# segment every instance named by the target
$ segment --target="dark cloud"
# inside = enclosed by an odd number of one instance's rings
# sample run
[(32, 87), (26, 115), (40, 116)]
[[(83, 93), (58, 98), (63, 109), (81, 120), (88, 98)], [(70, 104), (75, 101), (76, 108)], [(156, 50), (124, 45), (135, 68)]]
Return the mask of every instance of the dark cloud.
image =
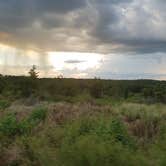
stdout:
[(65, 13), (69, 12), (76, 9), (81, 8), (86, 6), (86, 0), (72, 0), (68, 1), (64, 0), (38, 0), (34, 1), (36, 2), (36, 8), (40, 11), (54, 12)]
[[(63, 0), (0, 0), (0, 42), (3, 43), (13, 45), (17, 47), (30, 48), (47, 52), (48, 51), (68, 51), (103, 52), (107, 53), (114, 52), (139, 52), (141, 53), (166, 52), (166, 21), (165, 23), (166, 16), (165, 12), (166, 8), (166, 3), (164, 0), (160, 0), (151, 2), (148, 0), (139, 0), (141, 1), (133, 0), (69, 0), (71, 1)], [(8, 34), (4, 39), (4, 33)]]
[(95, 0), (96, 3), (101, 4), (112, 4), (110, 5), (115, 4), (121, 4), (130, 2), (133, 0), (101, 0), (103, 1), (99, 0)]
[[(63, 21), (62, 17), (58, 18), (59, 14), (61, 14), (64, 18), (64, 14), (66, 14), (69, 12), (85, 7), (86, 3), (86, 0), (70, 0), (70, 3), (65, 0), (16, 0), (0, 0), (0, 17), (1, 27), (7, 28), (20, 28), (29, 26), (30, 27), (37, 20), (43, 21), (47, 22), (44, 24), (48, 24), (56, 25), (54, 22), (58, 22), (57, 23), (61, 21), (57, 19), (62, 19)], [(55, 19), (49, 18), (44, 16), (50, 13), (52, 13), (56, 14)]]

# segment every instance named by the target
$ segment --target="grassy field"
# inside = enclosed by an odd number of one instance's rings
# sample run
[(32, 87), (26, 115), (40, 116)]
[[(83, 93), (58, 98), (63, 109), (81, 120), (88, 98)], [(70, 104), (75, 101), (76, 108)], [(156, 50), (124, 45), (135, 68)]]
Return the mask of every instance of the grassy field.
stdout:
[(50, 79), (39, 79), (36, 77), (24, 77), (0, 76), (0, 166), (123, 166), (166, 166), (166, 81), (140, 80), (129, 81), (114, 80), (106, 80), (96, 79), (82, 80), (58, 78)]
[(153, 104), (149, 105), (145, 104), (131, 103), (126, 101), (116, 102), (114, 100), (94, 99), (93, 101), (64, 102), (38, 101), (36, 102), (27, 98), (9, 103), (4, 100), (0, 102), (0, 165), (3, 166), (111, 166), (109, 165), (117, 166), (162, 166), (166, 165), (166, 105), (162, 104)]

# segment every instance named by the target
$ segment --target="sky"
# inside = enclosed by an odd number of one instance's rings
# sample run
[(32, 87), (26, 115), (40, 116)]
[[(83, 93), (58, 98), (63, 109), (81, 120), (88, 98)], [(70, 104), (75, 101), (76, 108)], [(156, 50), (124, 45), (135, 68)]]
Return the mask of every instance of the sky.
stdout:
[(151, 79), (166, 80), (166, 0), (0, 0), (0, 73), (6, 75), (27, 75), (32, 65), (36, 65), (41, 77), (55, 77), (62, 74), (64, 77), (83, 78), (91, 78), (98, 77), (106, 79)]

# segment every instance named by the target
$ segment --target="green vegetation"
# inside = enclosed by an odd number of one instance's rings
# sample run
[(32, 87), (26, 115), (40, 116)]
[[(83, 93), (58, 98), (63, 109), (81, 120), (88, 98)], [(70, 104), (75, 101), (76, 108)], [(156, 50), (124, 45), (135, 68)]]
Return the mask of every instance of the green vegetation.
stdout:
[(37, 123), (43, 120), (45, 120), (47, 112), (47, 110), (42, 108), (37, 108), (39, 109), (34, 110), (30, 116), (28, 120), (31, 122)]
[(6, 136), (15, 137), (13, 136), (24, 134), (31, 130), (30, 129), (34, 127), (39, 123), (45, 119), (47, 110), (39, 108), (34, 110), (33, 111), (28, 118), (23, 119), (22, 121), (18, 121), (16, 115), (11, 113), (3, 116), (0, 120), (0, 134)]
[(3, 110), (9, 107), (10, 105), (10, 103), (8, 101), (4, 100), (0, 100), (0, 110)]
[(137, 80), (133, 81), (127, 80), (110, 80), (90, 79), (82, 80), (59, 78), (50, 79), (48, 78), (38, 79), (35, 69), (30, 69), (35, 71), (33, 71), (30, 77), (24, 77), (4, 76), (0, 77), (0, 94), (4, 97), (8, 99), (13, 100), (21, 98), (26, 98), (30, 96), (34, 96), (40, 100), (55, 101), (74, 101), (75, 103), (75, 98), (81, 95), (87, 96), (89, 101), (89, 95), (93, 100), (93, 98), (102, 99), (108, 99), (110, 98), (117, 101), (121, 100), (125, 100), (129, 102), (145, 103), (149, 104), (158, 103), (166, 103), (166, 81), (142, 80)]
[(32, 79), (34, 79), (38, 78), (38, 74), (40, 73), (36, 72), (36, 66), (34, 65), (33, 64), (32, 69), (30, 69), (29, 74)]
[(95, 79), (93, 80), (80, 80), (59, 78), (55, 79), (42, 79), (27, 77), (22, 77), (0, 76), (0, 165), (3, 166), (111, 166), (134, 166), (162, 166), (166, 165), (166, 157), (165, 159), (166, 150), (166, 82), (162, 81), (143, 80), (131, 81), (116, 81)]
[(77, 103), (73, 104), (65, 103), (47, 103), (43, 102), (42, 106), (34, 108), (22, 117), (25, 105), (22, 111), (10, 111), (14, 113), (6, 112), (0, 119), (0, 145), (1, 149), (0, 154), (0, 163), (2, 166), (11, 165), (24, 165), (29, 166), (33, 165), (38, 166), (82, 166), (86, 165), (91, 166), (98, 166), (102, 165), (106, 166), (113, 165), (117, 166), (126, 165), (135, 165), (142, 166), (154, 165), (156, 166), (165, 165), (166, 161), (165, 157), (166, 149), (166, 111), (166, 106), (161, 104), (150, 105), (126, 103), (116, 104), (114, 106), (108, 105), (90, 105), (87, 103)]
[(13, 136), (19, 132), (19, 125), (17, 121), (15, 116), (11, 114), (12, 115), (7, 115), (1, 119), (0, 126), (0, 132), (2, 135), (9, 136)]

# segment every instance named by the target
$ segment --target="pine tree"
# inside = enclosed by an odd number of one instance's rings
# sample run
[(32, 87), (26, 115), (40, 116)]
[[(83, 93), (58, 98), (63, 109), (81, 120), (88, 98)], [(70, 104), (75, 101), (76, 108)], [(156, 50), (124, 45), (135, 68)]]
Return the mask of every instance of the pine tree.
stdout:
[(37, 66), (33, 65), (29, 72), (27, 73), (29, 73), (31, 78), (34, 79), (38, 78), (39, 74), (38, 76), (39, 72), (36, 72), (36, 67)]

